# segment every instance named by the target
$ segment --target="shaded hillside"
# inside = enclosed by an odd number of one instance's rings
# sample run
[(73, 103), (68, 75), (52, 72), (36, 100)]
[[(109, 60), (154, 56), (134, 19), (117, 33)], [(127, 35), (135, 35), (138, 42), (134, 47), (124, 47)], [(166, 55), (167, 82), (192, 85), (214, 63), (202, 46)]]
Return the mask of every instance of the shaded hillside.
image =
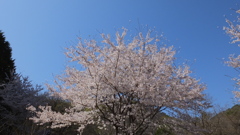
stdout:
[(239, 135), (240, 133), (240, 105), (236, 105), (231, 108), (226, 110), (226, 111), (221, 112), (214, 116), (211, 120), (212, 126), (212, 130), (214, 135)]

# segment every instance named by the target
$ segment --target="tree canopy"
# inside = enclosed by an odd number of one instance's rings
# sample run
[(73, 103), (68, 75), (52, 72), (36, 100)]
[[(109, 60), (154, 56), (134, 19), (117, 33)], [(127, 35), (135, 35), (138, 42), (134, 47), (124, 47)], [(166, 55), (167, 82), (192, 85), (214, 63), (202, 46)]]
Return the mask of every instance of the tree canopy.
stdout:
[[(73, 123), (80, 124), (79, 129), (80, 133), (88, 124), (98, 124), (100, 129), (109, 126), (113, 128), (115, 134), (143, 134), (150, 128), (155, 128), (159, 126), (159, 121), (155, 118), (165, 110), (175, 113), (182, 112), (177, 109), (190, 109), (197, 106), (205, 106), (204, 101), (204, 96), (202, 93), (205, 89), (205, 85), (199, 83), (199, 81), (189, 75), (192, 73), (187, 65), (176, 66), (174, 63), (175, 57), (175, 52), (172, 47), (160, 46), (158, 44), (159, 39), (151, 37), (149, 32), (145, 36), (141, 33), (130, 41), (124, 41), (127, 31), (125, 28), (121, 34), (116, 33), (116, 41), (112, 41), (109, 35), (102, 34), (102, 44), (94, 40), (86, 41), (80, 41), (76, 47), (69, 48), (66, 54), (72, 61), (76, 61), (82, 66), (83, 70), (69, 67), (66, 70), (66, 74), (58, 78), (59, 82), (56, 88), (50, 86), (49, 89), (53, 95), (57, 96), (71, 103), (71, 107), (66, 109), (65, 113), (52, 111), (51, 106), (40, 106), (41, 111), (37, 111), (33, 106), (28, 108), (38, 114), (32, 120), (42, 123), (52, 122), (52, 128), (68, 126)], [(166, 123), (173, 122), (173, 118)], [(164, 125), (163, 121), (160, 123)]]
[(12, 50), (8, 41), (5, 40), (4, 32), (0, 31), (0, 83), (8, 82), (12, 77), (15, 72), (15, 67), (14, 60), (12, 58)]

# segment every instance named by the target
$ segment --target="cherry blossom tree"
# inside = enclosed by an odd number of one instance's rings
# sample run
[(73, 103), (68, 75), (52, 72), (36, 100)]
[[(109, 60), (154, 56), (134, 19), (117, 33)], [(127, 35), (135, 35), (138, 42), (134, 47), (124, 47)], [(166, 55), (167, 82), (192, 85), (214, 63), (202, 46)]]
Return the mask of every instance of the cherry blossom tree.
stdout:
[(0, 94), (2, 98), (1, 100), (0, 98), (0, 134), (31, 134), (32, 131), (33, 133), (33, 126), (35, 125), (31, 125), (32, 121), (26, 120), (33, 115), (27, 112), (29, 111), (25, 108), (30, 104), (37, 107), (38, 106), (44, 103), (45, 98), (47, 94), (39, 94), (40, 91), (42, 91), (42, 87), (38, 84), (35, 88), (32, 84), (31, 81), (29, 81), (27, 77), (22, 77), (20, 74), (14, 73), (9, 80), (5, 83), (0, 85), (2, 89), (0, 90)]
[[(160, 123), (157, 118), (162, 112), (167, 111), (173, 112), (177, 109), (190, 109), (196, 106), (203, 106), (204, 96), (202, 93), (205, 89), (205, 85), (200, 84), (198, 80), (190, 76), (191, 72), (188, 66), (184, 64), (180, 66), (174, 65), (175, 53), (172, 46), (169, 47), (165, 46), (159, 47), (159, 41), (158, 37), (152, 38), (150, 32), (144, 36), (140, 33), (131, 40), (126, 40), (127, 29), (123, 29), (122, 33), (116, 32), (116, 40), (112, 40), (109, 35), (101, 34), (103, 41), (100, 43), (95, 40), (81, 40), (77, 46), (68, 48), (66, 55), (72, 62), (76, 62), (81, 65), (80, 69), (72, 67), (67, 68), (65, 74), (57, 77), (56, 82), (56, 86), (47, 86), (53, 95), (57, 96), (71, 103), (71, 107), (65, 109), (65, 113), (52, 111), (51, 106), (39, 106), (39, 108), (29, 107), (28, 109), (38, 114), (31, 119), (41, 124), (51, 122), (51, 128), (62, 127), (67, 126), (74, 123), (80, 125), (78, 129), (81, 133), (87, 124), (97, 124), (101, 129), (110, 126), (114, 129), (114, 134), (118, 135), (121, 134), (129, 135), (134, 134), (142, 134), (151, 128), (158, 127)], [(172, 119), (167, 122), (175, 120)]]
[[(224, 27), (224, 29), (229, 36), (230, 34), (230, 36), (232, 40), (231, 44), (232, 43), (239, 43), (240, 41), (240, 26), (239, 24), (236, 24), (227, 19), (226, 20), (226, 21), (229, 25), (229, 27)], [(240, 71), (240, 55), (237, 55), (237, 56), (233, 54), (232, 53), (229, 57), (229, 61), (226, 62), (228, 65), (232, 67), (238, 71)], [(239, 85), (240, 87), (240, 79), (238, 78), (233, 78), (234, 81), (236, 81), (237, 87), (240, 88)], [(238, 91), (234, 91), (235, 96), (238, 98), (240, 98), (240, 92)], [(240, 14), (240, 10), (237, 10), (236, 13)], [(240, 19), (240, 16), (237, 21), (237, 23), (239, 23)], [(240, 47), (240, 44), (237, 45)]]

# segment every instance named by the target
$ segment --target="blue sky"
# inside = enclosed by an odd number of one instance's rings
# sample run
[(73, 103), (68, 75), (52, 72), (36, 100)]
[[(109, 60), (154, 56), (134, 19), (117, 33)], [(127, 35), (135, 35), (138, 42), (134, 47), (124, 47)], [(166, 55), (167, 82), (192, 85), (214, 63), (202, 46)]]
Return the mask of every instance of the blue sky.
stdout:
[(13, 58), (16, 59), (15, 63), (17, 68), (17, 72), (29, 77), (34, 84), (52, 83), (55, 75), (63, 73), (68, 60), (64, 55), (64, 48), (77, 44), (77, 37), (90, 38), (97, 38), (101, 32), (113, 34), (122, 27), (128, 28), (131, 32), (136, 33), (139, 27), (146, 28), (153, 28), (160, 33), (164, 33), (164, 36), (167, 40), (167, 45), (174, 45), (178, 53), (176, 56), (180, 61), (187, 61), (193, 71), (193, 76), (199, 79), (208, 86), (206, 92), (212, 99), (214, 104), (233, 106), (231, 90), (234, 90), (234, 83), (229, 76), (236, 77), (238, 73), (224, 64), (223, 59), (228, 57), (231, 53), (240, 54), (240, 49), (235, 45), (229, 44), (230, 39), (221, 28), (227, 25), (225, 18), (232, 20), (236, 19), (236, 15), (234, 9), (240, 9), (240, 1), (236, 0), (43, 0), (39, 1), (27, 0), (0, 0), (0, 28), (5, 34), (6, 38), (10, 43), (13, 50)]

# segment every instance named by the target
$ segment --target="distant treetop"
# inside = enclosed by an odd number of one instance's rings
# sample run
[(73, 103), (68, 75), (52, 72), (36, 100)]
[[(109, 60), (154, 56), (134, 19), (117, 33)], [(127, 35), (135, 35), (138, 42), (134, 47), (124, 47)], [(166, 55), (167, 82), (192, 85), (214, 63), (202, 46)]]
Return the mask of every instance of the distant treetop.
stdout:
[(0, 31), (0, 83), (5, 83), (9, 81), (15, 73), (15, 64), (13, 59), (12, 58), (12, 48), (10, 46), (9, 42), (5, 40), (4, 32)]

